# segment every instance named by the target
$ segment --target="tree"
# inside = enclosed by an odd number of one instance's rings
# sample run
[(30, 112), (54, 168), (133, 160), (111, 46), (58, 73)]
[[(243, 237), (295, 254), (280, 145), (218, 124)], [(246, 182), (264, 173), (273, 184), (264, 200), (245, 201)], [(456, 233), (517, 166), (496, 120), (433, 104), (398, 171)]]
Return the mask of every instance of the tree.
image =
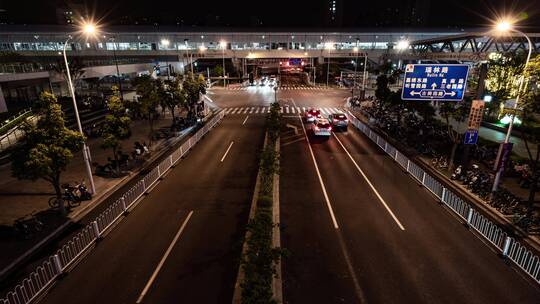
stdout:
[(524, 54), (520, 52), (521, 53), (508, 53), (502, 54), (498, 53), (494, 53), (489, 57), (488, 66), (489, 68), (485, 82), (486, 88), (490, 95), (492, 95), (494, 100), (487, 105), (488, 116), (491, 116), (493, 111), (498, 109), (498, 103), (503, 102), (516, 95), (519, 81), (519, 77), (522, 73), (524, 66), (525, 59)]
[[(527, 66), (525, 73), (525, 84), (522, 93), (522, 97), (518, 106), (522, 109), (520, 114), (522, 121), (522, 138), (524, 141), (527, 152), (528, 163), (531, 171), (532, 180), (530, 184), (528, 199), (528, 212), (531, 216), (535, 199), (535, 195), (537, 190), (537, 183), (540, 177), (540, 168), (539, 164), (540, 152), (540, 123), (538, 116), (540, 113), (540, 92), (539, 88), (540, 80), (540, 55), (536, 55), (536, 57), (532, 58)], [(534, 154), (531, 146), (536, 146), (536, 151)]]
[(126, 113), (124, 104), (119, 95), (118, 87), (112, 86), (113, 94), (108, 100), (109, 113), (105, 118), (105, 122), (102, 129), (102, 142), (101, 147), (105, 149), (112, 149), (114, 159), (116, 166), (116, 173), (119, 174), (120, 170), (117, 150), (120, 146), (120, 141), (127, 138), (131, 135), (130, 126), (131, 120)]
[[(467, 98), (463, 101), (459, 102), (443, 102), (439, 108), (439, 115), (444, 118), (445, 123), (447, 127), (449, 137), (452, 143), (452, 147), (449, 159), (449, 168), (450, 172), (453, 168), (455, 155), (458, 145), (462, 142), (463, 131), (461, 129), (462, 124), (468, 117), (470, 110), (471, 101), (470, 98)], [(457, 123), (456, 128), (453, 127), (450, 121), (451, 119)]]
[(223, 75), (223, 67), (220, 65), (216, 65), (212, 70), (212, 75), (215, 77), (222, 77)]
[(20, 145), (17, 146), (12, 154), (12, 175), (19, 179), (26, 179), (34, 181), (38, 179), (44, 179), (52, 185), (59, 202), (59, 207), (62, 214), (66, 215), (66, 210), (62, 200), (61, 175), (73, 157), (73, 153), (81, 150), (84, 138), (79, 132), (68, 129), (65, 125), (64, 114), (55, 96), (47, 92), (43, 92), (40, 97), (39, 119), (35, 125), (27, 122), (23, 123), (22, 127), (25, 133)]
[(203, 75), (199, 75), (196, 80), (191, 72), (184, 81), (182, 85), (183, 91), (185, 95), (186, 101), (184, 104), (185, 109), (188, 111), (188, 117), (194, 117), (196, 114), (196, 106), (200, 99), (200, 94), (206, 94), (206, 82)]
[(184, 104), (186, 100), (186, 96), (182, 89), (180, 80), (178, 79), (172, 81), (165, 81), (164, 85), (164, 89), (160, 91), (161, 98), (161, 103), (163, 108), (167, 108), (171, 110), (173, 121), (175, 117), (175, 108)]
[(136, 110), (144, 117), (148, 120), (150, 128), (149, 140), (151, 144), (154, 131), (154, 124), (155, 120), (158, 116), (157, 107), (160, 103), (159, 84), (153, 79), (148, 75), (144, 75), (134, 79), (134, 82), (138, 96), (139, 96)]

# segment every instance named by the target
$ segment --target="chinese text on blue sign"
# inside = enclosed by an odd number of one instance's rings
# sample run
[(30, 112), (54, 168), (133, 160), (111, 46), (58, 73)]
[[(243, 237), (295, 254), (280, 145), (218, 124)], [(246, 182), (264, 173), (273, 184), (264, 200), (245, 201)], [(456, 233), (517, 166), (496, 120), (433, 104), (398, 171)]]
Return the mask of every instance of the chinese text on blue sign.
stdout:
[(466, 144), (473, 145), (477, 143), (478, 139), (478, 130), (474, 129), (470, 129), (466, 131), (464, 135), (464, 144)]
[(463, 99), (466, 88), (469, 66), (462, 64), (407, 64), (405, 70), (405, 75), (403, 84), (402, 97), (403, 100), (436, 100), (459, 101)]

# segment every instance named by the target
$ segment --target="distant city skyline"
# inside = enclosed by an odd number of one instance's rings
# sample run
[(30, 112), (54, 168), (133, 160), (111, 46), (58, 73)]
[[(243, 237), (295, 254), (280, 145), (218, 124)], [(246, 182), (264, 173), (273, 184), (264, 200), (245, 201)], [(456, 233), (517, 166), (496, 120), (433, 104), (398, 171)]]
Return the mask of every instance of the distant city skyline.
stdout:
[(0, 1), (0, 22), (19, 24), (62, 24), (71, 23), (73, 18), (71, 14), (79, 16), (92, 16), (103, 23), (112, 25), (121, 24), (144, 24), (190, 26), (272, 27), (442, 27), (475, 27), (489, 24), (489, 19), (493, 19), (497, 13), (520, 15), (525, 17), (519, 24), (532, 27), (540, 27), (540, 0), (500, 1), (471, 1), (459, 0), (448, 2), (425, 0), (395, 0), (364, 3), (360, 1), (344, 0), (289, 1), (275, 0), (271, 5), (261, 2), (256, 4), (251, 1), (239, 0), (232, 6), (230, 2), (216, 1), (181, 3), (174, 1), (159, 0), (145, 3), (134, 3), (126, 0), (110, 1), (91, 1), (75, 0), (37, 1), (21, 0), (19, 1)]

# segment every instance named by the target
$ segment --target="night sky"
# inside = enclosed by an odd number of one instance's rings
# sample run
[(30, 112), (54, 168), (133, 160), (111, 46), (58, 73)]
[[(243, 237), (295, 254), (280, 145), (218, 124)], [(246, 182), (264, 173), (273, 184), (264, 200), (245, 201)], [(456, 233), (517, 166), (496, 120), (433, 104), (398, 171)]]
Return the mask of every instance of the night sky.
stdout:
[[(56, 24), (55, 8), (59, 5), (65, 5), (71, 3), (79, 3), (78, 7), (84, 7), (88, 15), (93, 15), (104, 24), (151, 24), (193, 26), (270, 27), (325, 27), (323, 20), (328, 0), (297, 1), (286, 0), (194, 1), (176, 0), (172, 1), (160, 0), (145, 1), (125, 0), (110, 0), (106, 1), (90, 0), (75, 0), (71, 1), (59, 0), (0, 0), (0, 8), (4, 9), (9, 23)], [(522, 17), (521, 24), (532, 30), (540, 28), (540, 0), (527, 0), (511, 1), (489, 0), (480, 1), (470, 0), (394, 0), (388, 1), (336, 0), (343, 8), (343, 19), (339, 27), (388, 27), (427, 26), (443, 28), (475, 27), (488, 25), (497, 14), (511, 12)], [(419, 25), (411, 25), (397, 12), (405, 6), (414, 6), (416, 2), (417, 7), (424, 8), (427, 19)]]

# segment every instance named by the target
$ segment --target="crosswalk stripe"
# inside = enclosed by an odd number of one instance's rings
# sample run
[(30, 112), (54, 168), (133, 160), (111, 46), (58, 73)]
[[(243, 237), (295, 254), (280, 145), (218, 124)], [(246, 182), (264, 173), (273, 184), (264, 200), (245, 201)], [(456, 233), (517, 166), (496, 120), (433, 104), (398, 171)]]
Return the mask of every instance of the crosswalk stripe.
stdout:
[(243, 114), (246, 114), (249, 108), (247, 107), (245, 108), (244, 109)]
[(291, 107), (291, 113), (295, 114), (295, 107)]
[(306, 108), (304, 107), (302, 107), (302, 112), (306, 112)]
[(225, 111), (226, 114), (228, 114), (234, 109), (232, 108), (227, 108)]
[(301, 112), (299, 107), (296, 107), (297, 112), (300, 114)]
[(280, 113), (283, 113), (283, 107), (280, 107)]
[(255, 108), (253, 107), (252, 106), (249, 113), (251, 113), (249, 114), (253, 113), (253, 112)]
[(260, 107), (257, 107), (255, 113), (255, 114), (259, 113)]
[(341, 112), (341, 110), (336, 108), (333, 108), (335, 112)]
[(289, 114), (289, 107), (285, 107), (286, 113)]
[(239, 108), (234, 108), (231, 112), (231, 114), (235, 114), (238, 109)]

